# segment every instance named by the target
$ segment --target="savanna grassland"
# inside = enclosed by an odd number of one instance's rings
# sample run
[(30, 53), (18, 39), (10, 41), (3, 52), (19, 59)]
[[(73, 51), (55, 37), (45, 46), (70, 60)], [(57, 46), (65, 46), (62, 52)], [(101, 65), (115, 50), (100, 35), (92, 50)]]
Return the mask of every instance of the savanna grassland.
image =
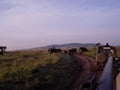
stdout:
[[(96, 54), (97, 48), (93, 47), (95, 48), (88, 48), (89, 52), (85, 52), (84, 54), (91, 57), (95, 58)], [(120, 46), (117, 46), (116, 49), (117, 56), (120, 57)]]
[[(68, 88), (73, 78), (73, 75), (76, 68), (77, 67), (81, 68), (81, 66), (76, 62), (75, 57), (67, 54), (61, 53), (56, 53), (50, 54), (46, 51), (16, 51), (12, 52), (5, 52), (5, 54), (0, 56), (0, 90), (68, 90)], [(83, 53), (86, 55), (95, 58), (96, 52), (96, 48), (88, 48), (89, 52)], [(117, 52), (117, 54), (120, 58), (120, 47), (118, 47), (116, 48)]]
[(77, 65), (77, 64), (72, 56), (65, 54), (48, 54), (48, 52), (46, 51), (17, 51), (13, 52), (7, 52), (2, 56), (0, 56), (0, 89), (21, 90), (38, 90), (36, 89), (43, 90), (66, 90), (68, 87), (72, 79), (73, 73)]

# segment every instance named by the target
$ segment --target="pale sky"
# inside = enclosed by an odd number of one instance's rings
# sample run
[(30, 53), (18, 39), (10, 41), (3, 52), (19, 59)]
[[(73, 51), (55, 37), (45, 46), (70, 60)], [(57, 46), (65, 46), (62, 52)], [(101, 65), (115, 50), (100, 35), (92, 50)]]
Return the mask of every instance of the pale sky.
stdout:
[(107, 42), (113, 45), (120, 45), (120, 39), (119, 41), (120, 33), (120, 0), (0, 0), (0, 46), (4, 45), (8, 47), (8, 50), (13, 50), (20, 49), (38, 47), (53, 44), (75, 43), (94, 43), (98, 42), (105, 43)]

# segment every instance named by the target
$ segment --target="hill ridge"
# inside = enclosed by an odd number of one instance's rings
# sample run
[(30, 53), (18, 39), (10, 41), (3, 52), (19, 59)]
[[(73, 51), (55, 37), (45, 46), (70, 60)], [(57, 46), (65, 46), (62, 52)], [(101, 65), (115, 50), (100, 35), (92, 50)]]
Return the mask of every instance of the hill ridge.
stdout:
[(95, 43), (68, 43), (64, 44), (53, 44), (45, 46), (32, 48), (26, 50), (46, 50), (53, 47), (58, 48), (73, 48), (86, 47), (95, 47)]

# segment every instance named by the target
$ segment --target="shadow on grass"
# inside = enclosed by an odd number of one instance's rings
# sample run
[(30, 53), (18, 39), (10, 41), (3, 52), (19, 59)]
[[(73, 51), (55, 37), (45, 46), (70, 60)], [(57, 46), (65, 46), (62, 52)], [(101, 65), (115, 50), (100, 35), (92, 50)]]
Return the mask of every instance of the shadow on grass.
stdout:
[[(29, 72), (31, 74), (27, 76), (28, 77), (22, 79), (21, 77), (21, 81), (13, 82), (9, 81), (10, 82), (1, 83), (0, 86), (0, 90), (67, 90), (67, 89), (69, 85), (72, 80), (73, 73), (76, 67), (76, 62), (75, 62), (73, 57), (68, 56), (66, 61), (66, 57), (61, 57), (57, 62), (53, 64), (54, 63), (49, 63), (44, 66), (39, 65), (39, 64), (35, 67)], [(24, 71), (20, 70), (22, 71), (18, 72), (20, 75), (20, 72), (23, 76), (24, 72)], [(12, 74), (8, 74), (8, 78), (10, 75)], [(14, 81), (14, 77), (12, 78), (13, 80)]]

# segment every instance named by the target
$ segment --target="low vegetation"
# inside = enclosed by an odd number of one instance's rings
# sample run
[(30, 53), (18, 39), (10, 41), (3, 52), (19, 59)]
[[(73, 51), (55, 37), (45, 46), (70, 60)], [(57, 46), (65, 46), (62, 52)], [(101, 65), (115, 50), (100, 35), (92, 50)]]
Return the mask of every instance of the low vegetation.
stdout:
[(88, 52), (85, 52), (84, 54), (91, 57), (95, 58), (97, 49), (95, 48), (88, 48)]
[(8, 52), (4, 54), (6, 55), (0, 56), (0, 89), (9, 89), (16, 90), (17, 87), (17, 90), (37, 90), (35, 89), (44, 90), (66, 90), (72, 79), (72, 75), (77, 64), (76, 63), (74, 60), (74, 58), (66, 54), (49, 54), (45, 51), (19, 51), (14, 52)]
[[(76, 61), (75, 58), (67, 54), (59, 54), (61, 53), (56, 54), (54, 53), (50, 54), (46, 51), (16, 51), (14, 52), (7, 52), (2, 56), (0, 56), (0, 90), (38, 90), (67, 90), (67, 89), (70, 84), (70, 83), (72, 80), (73, 73), (78, 66), (79, 66)], [(85, 52), (84, 54), (92, 57), (95, 58), (96, 52), (96, 48), (88, 48), (89, 52)], [(117, 54), (120, 58), (120, 47), (117, 47)]]
[[(84, 54), (89, 56), (95, 58), (97, 49), (95, 48), (88, 48), (89, 51), (84, 53)], [(120, 46), (117, 46), (116, 48), (117, 56), (120, 57)]]

